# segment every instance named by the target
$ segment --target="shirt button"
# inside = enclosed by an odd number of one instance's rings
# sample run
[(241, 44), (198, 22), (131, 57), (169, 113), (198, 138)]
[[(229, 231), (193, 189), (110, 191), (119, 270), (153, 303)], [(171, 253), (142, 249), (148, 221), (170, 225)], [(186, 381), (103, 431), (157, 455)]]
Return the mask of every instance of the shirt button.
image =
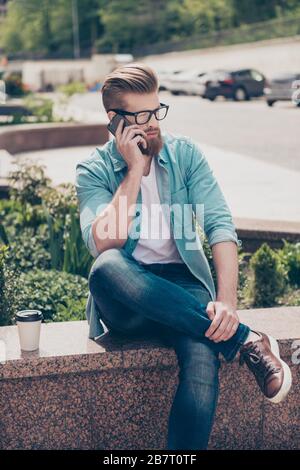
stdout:
[(139, 216), (140, 214), (140, 212), (138, 210), (136, 213), (136, 216)]

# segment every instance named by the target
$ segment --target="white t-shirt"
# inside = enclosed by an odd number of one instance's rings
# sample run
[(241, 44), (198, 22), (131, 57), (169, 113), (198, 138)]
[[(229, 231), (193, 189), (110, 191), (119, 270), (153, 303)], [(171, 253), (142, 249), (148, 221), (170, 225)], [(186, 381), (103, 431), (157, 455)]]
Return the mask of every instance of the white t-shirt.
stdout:
[(183, 263), (170, 230), (170, 217), (163, 212), (157, 186), (156, 178), (154, 157), (152, 157), (149, 174), (146, 176), (142, 176), (141, 182), (142, 202), (141, 224), (140, 231), (140, 237), (132, 255), (136, 260), (144, 264), (159, 263)]

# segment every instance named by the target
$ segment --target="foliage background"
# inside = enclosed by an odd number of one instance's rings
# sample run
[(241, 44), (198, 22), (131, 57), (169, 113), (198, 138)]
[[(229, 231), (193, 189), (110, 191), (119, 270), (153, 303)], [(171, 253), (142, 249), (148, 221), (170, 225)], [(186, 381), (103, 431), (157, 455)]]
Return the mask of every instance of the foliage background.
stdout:
[[(184, 40), (193, 36), (209, 34), (260, 22), (266, 22), (276, 19), (300, 17), (300, 0), (103, 0), (77, 0), (79, 27), (79, 40), (81, 56), (90, 56), (92, 52), (111, 52), (116, 53), (131, 52), (148, 45), (177, 40)], [(0, 46), (7, 55), (33, 54), (37, 57), (73, 57), (73, 49), (72, 0), (11, 0), (7, 3), (8, 11), (7, 16), (0, 24)]]

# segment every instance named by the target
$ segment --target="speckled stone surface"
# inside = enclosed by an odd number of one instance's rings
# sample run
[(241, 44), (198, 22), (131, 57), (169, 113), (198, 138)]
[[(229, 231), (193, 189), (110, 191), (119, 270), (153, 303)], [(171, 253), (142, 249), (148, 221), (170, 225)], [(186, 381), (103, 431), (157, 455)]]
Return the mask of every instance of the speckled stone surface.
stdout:
[[(111, 333), (107, 333), (95, 341), (88, 339), (88, 324), (84, 321), (42, 325), (40, 349), (30, 353), (20, 352), (16, 326), (0, 327), (0, 449), (165, 449), (169, 414), (178, 383), (178, 366), (175, 351), (167, 347), (157, 338), (123, 338)], [(300, 389), (299, 364), (292, 364), (292, 357), (300, 337), (300, 308), (290, 307), (239, 312), (241, 320), (258, 330), (267, 332), (279, 339), (282, 357), (292, 368), (294, 384), (292, 392), (282, 404), (273, 405), (263, 398), (254, 379), (246, 366), (239, 366), (237, 359), (228, 365), (222, 358), (220, 373), (220, 391), (218, 407), (209, 445), (210, 449), (300, 449), (299, 417)]]
[[(285, 402), (276, 405), (268, 402), (264, 402), (263, 442), (261, 447), (264, 449), (300, 449), (300, 364), (294, 364), (289, 363), (292, 372), (293, 382), (293, 386)], [(297, 355), (300, 359), (300, 354)]]

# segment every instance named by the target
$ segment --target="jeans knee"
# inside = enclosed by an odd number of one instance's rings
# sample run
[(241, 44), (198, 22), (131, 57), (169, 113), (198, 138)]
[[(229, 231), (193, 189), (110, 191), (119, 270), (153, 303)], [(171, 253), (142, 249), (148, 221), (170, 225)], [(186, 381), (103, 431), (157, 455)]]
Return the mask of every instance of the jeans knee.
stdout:
[(97, 288), (99, 288), (99, 281), (103, 281), (104, 279), (113, 275), (114, 270), (118, 269), (118, 265), (122, 257), (121, 249), (117, 248), (111, 248), (101, 253), (94, 262), (91, 268), (88, 279), (90, 291), (93, 292), (93, 287), (97, 282)]

